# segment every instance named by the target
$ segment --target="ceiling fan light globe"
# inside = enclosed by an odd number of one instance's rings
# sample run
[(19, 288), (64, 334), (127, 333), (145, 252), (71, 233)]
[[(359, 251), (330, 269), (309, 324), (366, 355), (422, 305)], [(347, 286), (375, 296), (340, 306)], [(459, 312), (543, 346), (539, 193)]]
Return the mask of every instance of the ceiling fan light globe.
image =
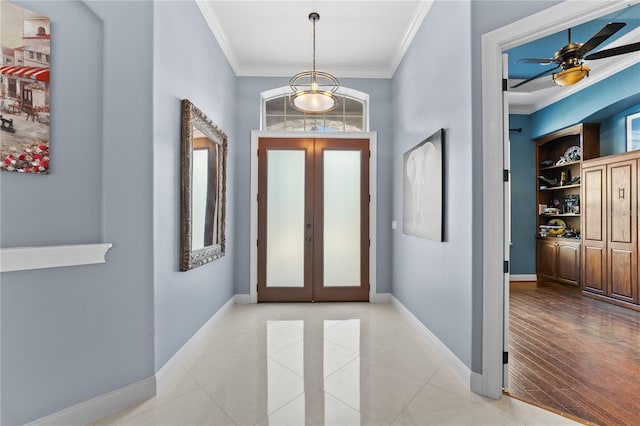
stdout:
[(552, 79), (557, 85), (564, 86), (569, 86), (575, 84), (580, 81), (584, 78), (588, 76), (590, 68), (584, 65), (580, 65), (570, 68), (566, 69), (552, 75)]

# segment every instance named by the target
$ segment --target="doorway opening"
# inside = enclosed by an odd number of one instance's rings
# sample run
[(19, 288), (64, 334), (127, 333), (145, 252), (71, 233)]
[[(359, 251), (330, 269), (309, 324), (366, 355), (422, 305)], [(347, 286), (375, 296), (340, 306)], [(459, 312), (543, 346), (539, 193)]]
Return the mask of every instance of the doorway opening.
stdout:
[(505, 118), (505, 107), (502, 88), (502, 52), (519, 45), (624, 8), (634, 2), (564, 2), (514, 23), (486, 34), (482, 37), (483, 137), (483, 248), (483, 300), (482, 375), (476, 387), (480, 393), (498, 399), (508, 378), (508, 370), (503, 368), (509, 358), (504, 350), (505, 337), (508, 333), (509, 303), (508, 298), (509, 272), (504, 268), (508, 255), (509, 234), (505, 231), (505, 206), (509, 203), (504, 191), (504, 170), (508, 168), (508, 123)]

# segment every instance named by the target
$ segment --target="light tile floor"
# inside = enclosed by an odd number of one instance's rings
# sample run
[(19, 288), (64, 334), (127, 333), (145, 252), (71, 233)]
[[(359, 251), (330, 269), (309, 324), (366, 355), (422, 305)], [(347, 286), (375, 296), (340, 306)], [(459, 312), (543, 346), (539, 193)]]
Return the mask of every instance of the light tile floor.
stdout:
[(93, 426), (124, 425), (388, 425), (569, 425), (578, 423), (508, 397), (497, 401), (481, 397), (469, 391), (445, 364), (442, 357), (409, 326), (391, 304), (342, 303), (317, 304), (280, 304), (236, 305), (220, 323), (202, 335), (186, 356), (182, 357), (158, 385), (158, 394), (149, 400), (96, 422)]

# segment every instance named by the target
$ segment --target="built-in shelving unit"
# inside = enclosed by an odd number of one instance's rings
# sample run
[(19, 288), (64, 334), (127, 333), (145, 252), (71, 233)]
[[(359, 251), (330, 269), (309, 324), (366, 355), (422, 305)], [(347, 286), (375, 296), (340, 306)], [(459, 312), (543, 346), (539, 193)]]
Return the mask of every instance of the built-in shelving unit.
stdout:
[[(580, 200), (581, 196), (581, 169), (583, 160), (599, 157), (600, 153), (599, 132), (599, 124), (585, 124), (575, 125), (536, 139), (537, 213), (536, 229), (537, 243), (537, 273), (538, 281), (550, 280), (579, 285), (580, 280), (582, 216)], [(557, 209), (557, 214), (545, 213), (545, 209)]]

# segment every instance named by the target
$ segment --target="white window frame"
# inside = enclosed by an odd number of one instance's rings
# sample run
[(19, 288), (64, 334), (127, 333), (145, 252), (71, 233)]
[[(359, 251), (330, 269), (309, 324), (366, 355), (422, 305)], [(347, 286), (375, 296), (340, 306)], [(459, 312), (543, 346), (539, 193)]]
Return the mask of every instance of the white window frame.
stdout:
[[(369, 94), (353, 89), (340, 86), (337, 91), (336, 94), (359, 101), (363, 103), (363, 132), (369, 132)], [(281, 87), (265, 91), (260, 94), (260, 131), (266, 131), (266, 110), (265, 105), (267, 101), (282, 97), (288, 96), (291, 92), (290, 86)]]

